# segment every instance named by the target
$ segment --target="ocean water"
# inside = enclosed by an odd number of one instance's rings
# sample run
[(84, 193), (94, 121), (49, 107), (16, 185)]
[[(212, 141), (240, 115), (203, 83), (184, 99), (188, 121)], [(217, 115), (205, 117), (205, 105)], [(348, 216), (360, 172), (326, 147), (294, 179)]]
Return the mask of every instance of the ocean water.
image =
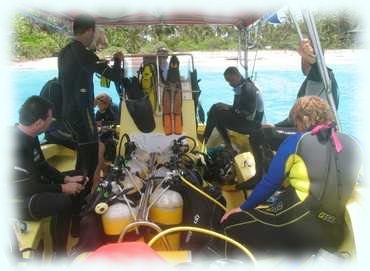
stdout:
[[(266, 123), (275, 123), (285, 118), (294, 102), (299, 88), (304, 79), (304, 77), (300, 70), (286, 70), (258, 69), (255, 76), (256, 82), (262, 93), (265, 105)], [(343, 65), (331, 66), (334, 72), (339, 88), (340, 101), (338, 114), (340, 119), (343, 131), (359, 137), (358, 130), (360, 119), (360, 113), (358, 109), (358, 102), (355, 98), (359, 96), (360, 89), (357, 76), (357, 67), (353, 64), (349, 65)], [(18, 69), (12, 70), (13, 105), (13, 109), (8, 120), (10, 125), (17, 121), (18, 115), (18, 111), (22, 103), (31, 95), (38, 95), (43, 85), (50, 79), (57, 75), (57, 70)], [(232, 103), (233, 97), (233, 93), (230, 86), (224, 81), (223, 76), (224, 68), (209, 68), (198, 66), (198, 78), (201, 80), (199, 84), (202, 91), (200, 100), (206, 112), (208, 111), (212, 104), (219, 102)], [(95, 86), (95, 95), (104, 92), (110, 94), (114, 102), (118, 103), (119, 98), (112, 83), (109, 89), (100, 87), (98, 78), (94, 76)]]

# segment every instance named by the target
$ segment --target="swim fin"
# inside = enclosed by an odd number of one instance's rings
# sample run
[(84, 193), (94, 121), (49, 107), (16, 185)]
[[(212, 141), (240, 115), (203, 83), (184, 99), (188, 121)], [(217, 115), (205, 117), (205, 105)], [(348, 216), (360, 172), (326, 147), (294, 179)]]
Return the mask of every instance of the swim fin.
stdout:
[(182, 134), (183, 129), (182, 108), (182, 97), (181, 84), (179, 68), (179, 61), (176, 56), (172, 56), (169, 63), (169, 68), (167, 76), (167, 82), (168, 86), (167, 87), (170, 94), (171, 100), (170, 98), (171, 104), (170, 103), (171, 112), (171, 130), (168, 129), (169, 134), (175, 133), (176, 134)]
[(163, 104), (162, 102), (163, 108), (163, 128), (165, 135), (169, 135), (172, 134), (172, 124), (173, 120), (172, 119), (171, 100), (172, 100), (171, 90), (168, 86), (165, 86), (164, 90), (163, 91), (163, 99), (162, 97)]
[(174, 90), (173, 95), (174, 93), (173, 104), (173, 111), (174, 123), (173, 132), (178, 135), (182, 134), (183, 127), (182, 110), (182, 94), (181, 89), (178, 89), (178, 88)]
[(153, 64), (146, 64), (142, 67), (141, 74), (141, 81), (140, 79), (141, 86), (143, 90), (148, 96), (154, 112), (156, 109), (157, 102), (156, 89), (156, 75), (155, 68)]

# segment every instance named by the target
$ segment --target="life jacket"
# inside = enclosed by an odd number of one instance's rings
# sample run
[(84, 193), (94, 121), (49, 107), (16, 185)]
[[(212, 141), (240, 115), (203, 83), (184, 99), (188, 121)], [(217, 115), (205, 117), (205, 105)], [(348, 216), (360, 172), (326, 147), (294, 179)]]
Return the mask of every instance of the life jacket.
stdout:
[[(297, 145), (295, 157), (292, 159), (296, 161), (289, 171), (288, 178), (289, 183), (295, 188), (298, 195), (317, 216), (317, 217), (330, 223), (334, 223), (343, 218), (345, 206), (352, 193), (359, 174), (361, 165), (359, 147), (355, 140), (348, 135), (341, 133), (336, 134), (343, 148), (338, 152), (334, 147), (330, 137), (330, 131), (332, 128), (319, 130), (321, 131), (315, 136), (310, 132), (304, 134), (301, 138)], [(301, 194), (305, 194), (303, 198)]]
[(157, 99), (156, 88), (157, 84), (156, 71), (155, 66), (151, 63), (149, 63), (144, 65), (141, 69), (140, 80), (140, 84), (142, 89), (148, 96), (152, 106), (153, 110), (154, 112), (156, 108)]

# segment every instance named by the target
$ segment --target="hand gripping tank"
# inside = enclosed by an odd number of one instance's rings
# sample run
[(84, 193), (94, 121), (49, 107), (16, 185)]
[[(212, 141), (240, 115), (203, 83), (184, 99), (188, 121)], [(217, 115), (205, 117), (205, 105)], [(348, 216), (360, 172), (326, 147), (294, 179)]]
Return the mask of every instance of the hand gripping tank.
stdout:
[[(181, 195), (177, 192), (170, 190), (163, 192), (163, 189), (159, 188), (151, 195), (150, 201), (151, 203), (157, 199), (158, 199), (154, 204), (150, 210), (149, 217), (150, 220), (157, 224), (163, 229), (169, 228), (172, 226), (176, 226), (182, 223), (183, 219), (183, 200)], [(167, 239), (172, 249), (179, 249), (180, 241), (180, 233), (176, 233), (174, 234), (168, 235)], [(162, 243), (158, 242), (155, 247), (158, 248), (164, 248)]]

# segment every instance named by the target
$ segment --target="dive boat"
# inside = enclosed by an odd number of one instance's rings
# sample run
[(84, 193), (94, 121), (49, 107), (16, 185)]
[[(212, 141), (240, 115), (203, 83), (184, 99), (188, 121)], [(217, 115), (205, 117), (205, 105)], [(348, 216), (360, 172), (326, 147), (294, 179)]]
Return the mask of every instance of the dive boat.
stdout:
[[(193, 55), (186, 53), (169, 53), (169, 58), (176, 57), (180, 64), (179, 76), (172, 85), (164, 82), (160, 77), (159, 54), (142, 54), (124, 55), (132, 76), (140, 70), (140, 63), (153, 64), (153, 84), (148, 92), (144, 92), (140, 99), (150, 101), (152, 108), (151, 128), (145, 129), (138, 124), (135, 115), (135, 102), (125, 92), (122, 97), (120, 126), (115, 128), (119, 136), (119, 141), (116, 161), (98, 187), (100, 193), (106, 192), (106, 196), (95, 200), (91, 210), (101, 217), (105, 233), (114, 242), (125, 242), (127, 235), (138, 234), (138, 240), (143, 240), (156, 251), (161, 258), (171, 265), (191, 262), (192, 247), (184, 245), (183, 239), (196, 232), (207, 235), (210, 239), (219, 238), (239, 248), (246, 257), (246, 262), (258, 265), (260, 260), (254, 257), (246, 246), (209, 228), (184, 225), (185, 209), (185, 199), (171, 188), (179, 183), (207, 200), (222, 211), (239, 206), (251, 192), (248, 188), (238, 189), (239, 182), (247, 182), (255, 173), (254, 159), (250, 152), (248, 136), (230, 131), (232, 141), (239, 151), (239, 160), (234, 159), (231, 169), (240, 173), (235, 182), (218, 185), (226, 202), (222, 203), (204, 189), (216, 185), (212, 180), (203, 180), (203, 184), (195, 184), (186, 172), (189, 164), (200, 176), (204, 162), (203, 154), (206, 149), (219, 146), (221, 142), (220, 136), (214, 131), (207, 146), (204, 146), (201, 140), (205, 124), (200, 122), (197, 108), (200, 91), (197, 85), (196, 70)], [(247, 12), (235, 11), (226, 16), (221, 13), (189, 12), (131, 13), (109, 17), (96, 14), (97, 25), (115, 25), (120, 26), (143, 25), (194, 25), (198, 24), (231, 25), (239, 29), (239, 47), (237, 59), (240, 67), (244, 69), (246, 79), (248, 75), (248, 50), (251, 43), (249, 37), (258, 22), (275, 11), (270, 9), (265, 11)], [(346, 208), (345, 220), (346, 224), (346, 237), (337, 252), (353, 259), (361, 259), (366, 256), (363, 243), (361, 222), (363, 187), (356, 185), (351, 199)], [(50, 217), (37, 222), (25, 221), (26, 229), (18, 232), (19, 245), (24, 258), (32, 259), (41, 256), (44, 261), (53, 261), (52, 246), (49, 230)], [(314, 48), (331, 107), (335, 110), (324, 58), (313, 18), (309, 11), (303, 11), (303, 17)], [(74, 151), (59, 145), (45, 144), (42, 149), (49, 163), (62, 171), (72, 170), (76, 159)], [(36, 12), (71, 22), (74, 16), (69, 13), (60, 14), (45, 10)], [(90, 256), (86, 253), (77, 257), (77, 262), (88, 260)], [(69, 248), (76, 244), (77, 239), (70, 237)], [(114, 214), (118, 212), (123, 215), (118, 220)], [(297, 23), (298, 33), (301, 33)], [(127, 84), (122, 87), (127, 90)], [(165, 241), (156, 242), (160, 239)]]

